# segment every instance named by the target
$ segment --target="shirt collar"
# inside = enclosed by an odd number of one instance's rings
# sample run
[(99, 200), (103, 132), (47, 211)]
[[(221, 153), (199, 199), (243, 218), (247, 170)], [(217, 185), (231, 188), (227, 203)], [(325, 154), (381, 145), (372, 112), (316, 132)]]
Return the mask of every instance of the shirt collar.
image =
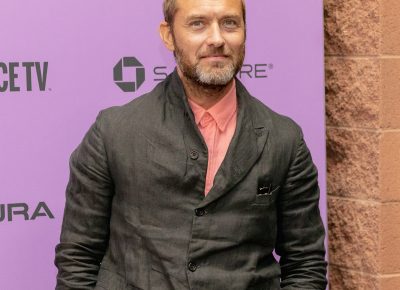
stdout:
[(202, 107), (194, 102), (189, 98), (188, 99), (189, 104), (194, 114), (196, 124), (199, 126), (203, 119), (209, 115), (214, 119), (220, 131), (225, 131), (229, 121), (237, 110), (236, 84), (235, 80), (234, 78), (231, 87), (225, 96), (214, 105), (210, 109), (206, 110)]

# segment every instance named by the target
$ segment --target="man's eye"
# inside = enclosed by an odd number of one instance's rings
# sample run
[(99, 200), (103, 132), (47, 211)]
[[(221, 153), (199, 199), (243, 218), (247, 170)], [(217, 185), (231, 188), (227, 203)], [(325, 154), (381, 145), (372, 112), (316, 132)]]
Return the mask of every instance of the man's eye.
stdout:
[(225, 20), (224, 20), (223, 24), (225, 27), (232, 28), (236, 28), (238, 25), (236, 21), (231, 19), (227, 19)]
[(204, 25), (205, 24), (201, 21), (194, 21), (190, 23), (190, 26), (197, 29), (202, 28)]

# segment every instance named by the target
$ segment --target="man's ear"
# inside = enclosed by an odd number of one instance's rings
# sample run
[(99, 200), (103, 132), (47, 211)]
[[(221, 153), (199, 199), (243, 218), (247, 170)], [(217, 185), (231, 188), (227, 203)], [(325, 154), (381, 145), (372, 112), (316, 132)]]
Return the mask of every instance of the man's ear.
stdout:
[(164, 44), (168, 50), (173, 51), (175, 50), (173, 38), (171, 29), (172, 29), (170, 25), (166, 22), (164, 21), (160, 23), (159, 32), (161, 38)]

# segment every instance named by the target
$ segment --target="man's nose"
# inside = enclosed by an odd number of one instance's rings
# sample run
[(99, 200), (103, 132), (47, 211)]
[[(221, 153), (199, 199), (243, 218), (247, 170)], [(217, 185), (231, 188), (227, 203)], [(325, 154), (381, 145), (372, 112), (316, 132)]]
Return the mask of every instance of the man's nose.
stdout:
[(211, 45), (215, 47), (220, 47), (224, 45), (225, 44), (225, 40), (221, 32), (221, 31), (220, 27), (218, 23), (214, 23), (214, 24), (210, 26), (210, 29), (209, 34), (207, 40), (207, 44), (211, 46)]

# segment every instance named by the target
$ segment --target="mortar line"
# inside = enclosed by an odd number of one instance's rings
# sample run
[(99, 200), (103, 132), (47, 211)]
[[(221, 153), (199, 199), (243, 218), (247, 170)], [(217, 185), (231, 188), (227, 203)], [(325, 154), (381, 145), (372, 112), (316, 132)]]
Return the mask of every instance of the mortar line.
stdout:
[(400, 129), (391, 129), (375, 128), (371, 128), (353, 127), (337, 126), (333, 126), (327, 125), (326, 128), (329, 129), (339, 129), (352, 131), (362, 131), (371, 132), (384, 133), (388, 132), (389, 133), (400, 133)]
[[(383, 129), (377, 128), (379, 129), (374, 128), (370, 128), (354, 127), (335, 126), (333, 126), (327, 125), (326, 128), (329, 129), (339, 129), (353, 131), (360, 131), (375, 132), (379, 132)], [(399, 131), (400, 133), (400, 130)]]
[(351, 197), (344, 197), (336, 195), (333, 195), (328, 193), (327, 196), (327, 197), (331, 197), (337, 199), (341, 199), (347, 201), (358, 201), (366, 203), (378, 204), (382, 204), (382, 202), (370, 199), (363, 199)]
[(327, 196), (327, 197), (331, 197), (337, 199), (341, 199), (347, 201), (351, 201), (356, 202), (354, 201), (369, 203), (381, 205), (383, 204), (387, 205), (388, 204), (400, 204), (400, 201), (394, 200), (382, 200), (382, 201), (370, 199), (365, 199), (350, 197), (344, 197), (328, 193)]
[(363, 271), (358, 271), (348, 267), (335, 264), (330, 262), (329, 264), (331, 267), (331, 265), (342, 270), (345, 270), (351, 272), (356, 273), (367, 276), (371, 276), (379, 278), (391, 278), (400, 277), (400, 273), (385, 274), (373, 273), (367, 271), (361, 272)]
[(349, 59), (359, 59), (363, 60), (376, 59), (400, 59), (400, 55), (391, 55), (383, 54), (381, 55), (325, 55), (325, 58), (330, 58)]

